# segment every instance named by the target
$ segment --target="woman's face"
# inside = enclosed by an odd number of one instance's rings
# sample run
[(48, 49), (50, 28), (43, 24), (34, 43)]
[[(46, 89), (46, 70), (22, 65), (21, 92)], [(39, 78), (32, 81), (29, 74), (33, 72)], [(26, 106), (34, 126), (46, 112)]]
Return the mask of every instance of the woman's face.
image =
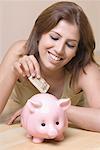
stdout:
[(39, 42), (38, 48), (39, 52), (40, 60), (40, 64), (42, 67), (46, 67), (46, 69), (55, 70), (60, 69), (70, 61), (76, 54), (77, 49), (80, 37), (78, 28), (76, 24), (73, 24), (73, 25), (69, 23), (64, 20), (61, 20), (57, 25), (57, 26), (52, 29), (52, 30), (45, 34), (43, 34)]

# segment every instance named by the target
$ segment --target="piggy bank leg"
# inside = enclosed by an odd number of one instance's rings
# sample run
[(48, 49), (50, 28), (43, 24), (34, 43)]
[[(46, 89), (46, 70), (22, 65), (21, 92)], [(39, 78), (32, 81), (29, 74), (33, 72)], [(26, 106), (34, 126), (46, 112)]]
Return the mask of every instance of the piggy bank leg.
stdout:
[(59, 135), (55, 138), (55, 141), (60, 141), (64, 140), (64, 134), (63, 133)]
[(33, 143), (37, 143), (35, 144), (41, 143), (45, 140), (41, 138), (32, 137), (34, 138), (32, 139)]

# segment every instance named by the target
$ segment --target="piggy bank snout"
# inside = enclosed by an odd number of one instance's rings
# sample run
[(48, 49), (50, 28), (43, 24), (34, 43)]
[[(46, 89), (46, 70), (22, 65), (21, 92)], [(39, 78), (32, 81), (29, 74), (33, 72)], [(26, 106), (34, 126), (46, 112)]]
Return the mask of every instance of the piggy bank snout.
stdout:
[(50, 139), (51, 139), (55, 138), (58, 134), (58, 131), (55, 129), (51, 129), (50, 131), (49, 129), (48, 135)]

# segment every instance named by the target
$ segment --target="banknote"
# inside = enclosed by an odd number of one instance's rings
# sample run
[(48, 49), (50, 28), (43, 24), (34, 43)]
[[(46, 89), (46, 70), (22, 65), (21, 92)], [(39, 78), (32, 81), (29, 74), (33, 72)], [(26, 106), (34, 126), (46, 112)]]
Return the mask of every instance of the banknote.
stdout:
[(49, 90), (50, 86), (42, 77), (38, 79), (39, 78), (35, 78), (31, 76), (28, 78), (31, 83), (42, 93), (45, 93)]

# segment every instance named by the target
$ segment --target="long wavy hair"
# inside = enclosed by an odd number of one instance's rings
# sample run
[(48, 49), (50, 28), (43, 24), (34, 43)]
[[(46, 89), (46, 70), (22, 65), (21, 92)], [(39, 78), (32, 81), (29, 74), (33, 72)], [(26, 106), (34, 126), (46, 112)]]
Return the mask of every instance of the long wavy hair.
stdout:
[(56, 26), (61, 20), (65, 20), (71, 24), (76, 24), (78, 27), (80, 35), (80, 38), (77, 50), (76, 55), (69, 63), (65, 65), (65, 67), (71, 74), (71, 82), (69, 83), (75, 83), (75, 81), (77, 81), (81, 68), (85, 74), (85, 69), (84, 69), (86, 65), (93, 61), (95, 62), (93, 58), (93, 52), (95, 48), (95, 40), (93, 34), (92, 29), (87, 17), (83, 11), (81, 7), (76, 4), (72, 2), (68, 2), (62, 1), (63, 2), (58, 2), (50, 6), (41, 13), (35, 22), (34, 26), (28, 40), (27, 39), (26, 46), (28, 54), (29, 55), (35, 55), (35, 56), (38, 60), (38, 44), (40, 39), (42, 35), (43, 34), (48, 32)]

